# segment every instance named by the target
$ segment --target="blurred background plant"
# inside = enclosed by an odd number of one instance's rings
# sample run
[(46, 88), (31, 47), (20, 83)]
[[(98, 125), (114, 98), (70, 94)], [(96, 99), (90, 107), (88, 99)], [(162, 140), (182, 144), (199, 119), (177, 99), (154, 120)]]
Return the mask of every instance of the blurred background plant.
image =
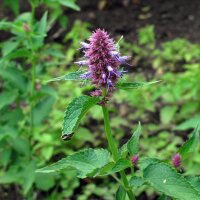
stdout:
[[(48, 80), (79, 69), (72, 64), (78, 56), (79, 42), (88, 38), (95, 25), (84, 20), (84, 16), (82, 21), (76, 17), (72, 20), (69, 16), (71, 12), (75, 13), (81, 9), (74, 0), (32, 0), (28, 2), (17, 0), (4, 0), (1, 9), (1, 16), (0, 29), (1, 33), (0, 86), (0, 196), (3, 200), (18, 199), (76, 199), (80, 200), (93, 199), (113, 200), (117, 187), (109, 180), (99, 179), (95, 181), (91, 179), (77, 180), (75, 170), (69, 170), (60, 175), (56, 174), (35, 174), (35, 169), (48, 164), (72, 153), (82, 147), (102, 147), (106, 146), (103, 130), (101, 113), (98, 107), (93, 109), (81, 125), (78, 132), (70, 142), (63, 142), (60, 138), (61, 126), (66, 106), (74, 96), (78, 96), (82, 93), (88, 93), (92, 87), (80, 87), (77, 83), (65, 82), (59, 83), (55, 82), (46, 84)], [(177, 38), (166, 41), (158, 41), (154, 25), (147, 25), (137, 30), (137, 37), (128, 41), (124, 38), (120, 42), (121, 52), (132, 56), (132, 67), (126, 68), (131, 74), (126, 78), (137, 81), (150, 80), (163, 80), (159, 85), (129, 92), (120, 91), (115, 94), (111, 111), (112, 117), (112, 126), (114, 130), (116, 139), (122, 144), (129, 138), (131, 131), (140, 120), (143, 125), (143, 130), (141, 142), (141, 153), (153, 157), (157, 155), (162, 159), (170, 159), (200, 119), (200, 87), (199, 83), (200, 77), (200, 43), (191, 43), (188, 39)], [(198, 155), (199, 151), (183, 164), (186, 174), (199, 174), (200, 159)], [(138, 192), (138, 199), (153, 199), (156, 195), (151, 188), (144, 188)], [(102, 16), (105, 10), (112, 4), (107, 1), (98, 1), (97, 8)], [(150, 7), (142, 6), (141, 13), (138, 20), (148, 19), (150, 15)], [(114, 35), (118, 41), (122, 34), (117, 30)], [(133, 1), (137, 6), (141, 1)], [(90, 12), (88, 16), (93, 17), (94, 13)], [(126, 1), (122, 1), (126, 9)], [(80, 11), (80, 17), (85, 14)], [(107, 27), (108, 21), (103, 23)], [(32, 119), (29, 118), (32, 111)], [(92, 2), (89, 6), (94, 7)]]

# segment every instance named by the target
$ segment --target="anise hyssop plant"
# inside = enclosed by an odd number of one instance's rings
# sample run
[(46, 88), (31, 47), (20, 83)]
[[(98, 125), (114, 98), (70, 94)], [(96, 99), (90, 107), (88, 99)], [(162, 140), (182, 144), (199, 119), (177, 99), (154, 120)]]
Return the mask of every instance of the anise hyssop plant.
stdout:
[[(81, 68), (77, 71), (52, 80), (75, 80), (84, 83), (91, 83), (95, 88), (90, 94), (90, 96), (81, 96), (76, 98), (69, 104), (65, 113), (62, 134), (62, 139), (69, 140), (76, 131), (80, 121), (89, 109), (96, 105), (101, 106), (104, 119), (105, 132), (108, 144), (108, 149), (94, 149), (90, 148), (82, 150), (59, 161), (51, 165), (37, 170), (37, 173), (47, 173), (56, 172), (70, 168), (76, 169), (77, 173), (77, 177), (82, 178), (90, 177), (92, 178), (106, 176), (111, 176), (118, 182), (118, 189), (115, 198), (118, 200), (124, 200), (128, 198), (132, 200), (136, 199), (137, 189), (142, 186), (152, 187), (160, 194), (162, 199), (167, 199), (167, 196), (177, 199), (184, 200), (200, 200), (200, 181), (198, 177), (190, 176), (185, 176), (180, 173), (182, 160), (187, 159), (188, 155), (195, 150), (198, 144), (199, 135), (198, 126), (194, 131), (191, 137), (179, 150), (173, 157), (171, 163), (167, 161), (163, 161), (156, 158), (142, 158), (139, 154), (139, 140), (141, 132), (141, 127), (140, 123), (130, 139), (123, 146), (119, 148), (112, 134), (109, 120), (109, 101), (114, 91), (118, 89), (130, 90), (139, 88), (156, 82), (157, 81), (147, 83), (141, 82), (125, 82), (122, 77), (126, 71), (123, 70), (123, 66), (128, 64), (129, 57), (121, 55), (118, 48), (119, 44), (115, 44), (106, 31), (97, 29), (91, 36), (87, 42), (81, 42), (81, 49), (84, 54), (84, 59), (76, 62)], [(87, 70), (82, 70), (85, 66)]]

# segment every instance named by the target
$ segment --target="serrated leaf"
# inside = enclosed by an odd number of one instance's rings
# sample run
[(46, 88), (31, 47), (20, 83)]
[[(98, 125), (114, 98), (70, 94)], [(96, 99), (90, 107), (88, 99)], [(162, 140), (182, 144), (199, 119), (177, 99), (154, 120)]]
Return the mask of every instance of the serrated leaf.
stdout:
[(118, 82), (116, 85), (117, 88), (125, 90), (132, 89), (138, 89), (143, 87), (146, 86), (154, 84), (159, 82), (161, 81), (154, 81), (150, 82)]
[(74, 132), (77, 128), (79, 123), (82, 118), (90, 108), (97, 104), (99, 102), (100, 98), (96, 97), (85, 96), (82, 96), (75, 98), (69, 105), (66, 110), (63, 124), (62, 137), (64, 139), (68, 139)]
[(135, 155), (138, 151), (139, 147), (139, 139), (141, 132), (141, 124), (139, 123), (137, 128), (136, 130), (131, 137), (120, 149), (120, 154), (122, 157), (126, 157), (126, 156), (128, 153), (128, 151), (131, 155)]
[(75, 0), (58, 0), (59, 3), (74, 10), (79, 11), (80, 11), (80, 7), (75, 3)]
[(189, 152), (190, 153), (194, 152), (197, 147), (199, 143), (199, 130), (198, 125), (193, 132), (192, 135), (192, 136), (189, 140), (185, 142), (181, 148), (180, 147), (179, 152), (182, 156), (186, 156)]
[(120, 159), (115, 163), (113, 162), (109, 163), (103, 167), (103, 168), (98, 171), (96, 175), (101, 176), (103, 176), (113, 174), (121, 171), (132, 166), (131, 162), (129, 160), (125, 159)]
[(115, 164), (112, 169), (110, 173), (108, 174), (119, 172), (127, 168), (132, 166), (131, 161), (130, 161), (126, 159), (119, 159)]
[(163, 162), (159, 162), (151, 164), (144, 170), (144, 171), (143, 175), (146, 181), (148, 181), (152, 187), (168, 196), (170, 196), (176, 198), (180, 200), (188, 200), (190, 199), (195, 200), (199, 200), (200, 198), (200, 193), (193, 187), (191, 185), (182, 175), (178, 173), (172, 168), (170, 166)]
[(57, 81), (70, 80), (84, 80), (79, 77), (83, 74), (84, 74), (84, 71), (75, 71), (77, 72), (72, 72), (63, 76), (62, 76), (55, 78), (52, 79), (47, 82)]
[(132, 177), (131, 178), (129, 182), (130, 186), (133, 187), (137, 188), (138, 187), (142, 186), (145, 182), (145, 181), (142, 177), (134, 176)]
[(150, 166), (148, 165), (158, 163), (161, 161), (155, 158), (147, 157), (149, 158), (143, 158), (139, 159), (139, 160), (138, 164), (140, 169), (143, 170), (146, 168), (148, 167), (146, 166)]
[(97, 170), (102, 168), (104, 166), (109, 162), (110, 156), (108, 151), (104, 149), (93, 149), (89, 148), (91, 149), (86, 149), (69, 156), (49, 166), (37, 170), (36, 172), (41, 173), (49, 173), (56, 172), (69, 168), (73, 168), (77, 170), (77, 177), (82, 178), (84, 178), (88, 176), (93, 176), (91, 175), (97, 171)]
[(127, 143), (123, 144), (123, 145), (119, 150), (120, 157), (126, 158), (128, 154)]
[(114, 199), (119, 200), (125, 200), (126, 198), (126, 193), (125, 189), (121, 186), (120, 185), (116, 193), (116, 198)]
[(139, 147), (139, 140), (141, 132), (141, 124), (139, 123), (137, 128), (136, 131), (135, 131), (130, 139), (127, 144), (127, 148), (130, 154), (130, 155), (134, 155), (138, 153)]
[(200, 193), (200, 177), (193, 176), (190, 176), (186, 177), (187, 181)]

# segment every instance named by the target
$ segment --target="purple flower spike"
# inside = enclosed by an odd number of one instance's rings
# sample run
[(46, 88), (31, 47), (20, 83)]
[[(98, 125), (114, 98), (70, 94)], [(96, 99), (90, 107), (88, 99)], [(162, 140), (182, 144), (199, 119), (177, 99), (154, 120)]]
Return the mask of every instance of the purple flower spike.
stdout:
[(134, 155), (131, 159), (131, 160), (133, 164), (133, 165), (137, 165), (139, 157), (138, 155)]
[(87, 49), (91, 46), (87, 43), (85, 42), (80, 42), (80, 44), (83, 46), (81, 47)]
[[(106, 95), (108, 95), (108, 93), (112, 92), (119, 78), (121, 78), (123, 74), (123, 71), (120, 71), (119, 68), (120, 64), (122, 64), (126, 61), (128, 57), (124, 56), (120, 57), (120, 53), (117, 50), (114, 43), (113, 39), (111, 39), (107, 32), (103, 30), (99, 29), (97, 29), (91, 36), (89, 39), (89, 43), (81, 42), (82, 47), (84, 54), (85, 60), (77, 62), (75, 63), (81, 66), (83, 65), (87, 65), (88, 67), (88, 74), (92, 81), (92, 84), (96, 85), (97, 90), (101, 92), (97, 92), (96, 91), (95, 96), (99, 94), (100, 97), (102, 95), (102, 90), (108, 91)], [(86, 76), (81, 74), (81, 78), (89, 78)]]
[(117, 56), (116, 59), (122, 64), (126, 64), (130, 66), (131, 65), (126, 62), (131, 58), (128, 56)]
[(91, 73), (89, 72), (85, 72), (87, 73), (82, 73), (84, 74), (80, 75), (80, 79), (90, 79), (91, 77)]
[(87, 65), (89, 64), (87, 60), (84, 60), (80, 61), (74, 63), (80, 66)]
[(172, 163), (175, 168), (176, 168), (180, 167), (181, 163), (181, 155), (177, 153), (177, 154), (174, 155), (172, 159)]

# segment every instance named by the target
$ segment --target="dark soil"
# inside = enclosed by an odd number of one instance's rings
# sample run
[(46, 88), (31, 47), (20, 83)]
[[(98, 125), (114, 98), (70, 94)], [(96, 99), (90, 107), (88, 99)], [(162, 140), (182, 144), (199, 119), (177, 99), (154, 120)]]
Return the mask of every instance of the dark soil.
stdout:
[(152, 24), (155, 26), (156, 34), (158, 41), (162, 41), (169, 40), (174, 38), (181, 37), (186, 38), (192, 41), (200, 41), (200, 1), (198, 0), (153, 0), (107, 0), (107, 3), (103, 6), (100, 0), (94, 0), (90, 1), (86, 0), (78, 0), (78, 3), (81, 7), (81, 12), (75, 12), (65, 13), (69, 16), (71, 24), (72, 22), (77, 19), (90, 22), (92, 25), (92, 29), (100, 28), (104, 28), (110, 33), (114, 35), (123, 35), (129, 42), (136, 40), (137, 36), (137, 32), (138, 28), (143, 27), (148, 24)]

